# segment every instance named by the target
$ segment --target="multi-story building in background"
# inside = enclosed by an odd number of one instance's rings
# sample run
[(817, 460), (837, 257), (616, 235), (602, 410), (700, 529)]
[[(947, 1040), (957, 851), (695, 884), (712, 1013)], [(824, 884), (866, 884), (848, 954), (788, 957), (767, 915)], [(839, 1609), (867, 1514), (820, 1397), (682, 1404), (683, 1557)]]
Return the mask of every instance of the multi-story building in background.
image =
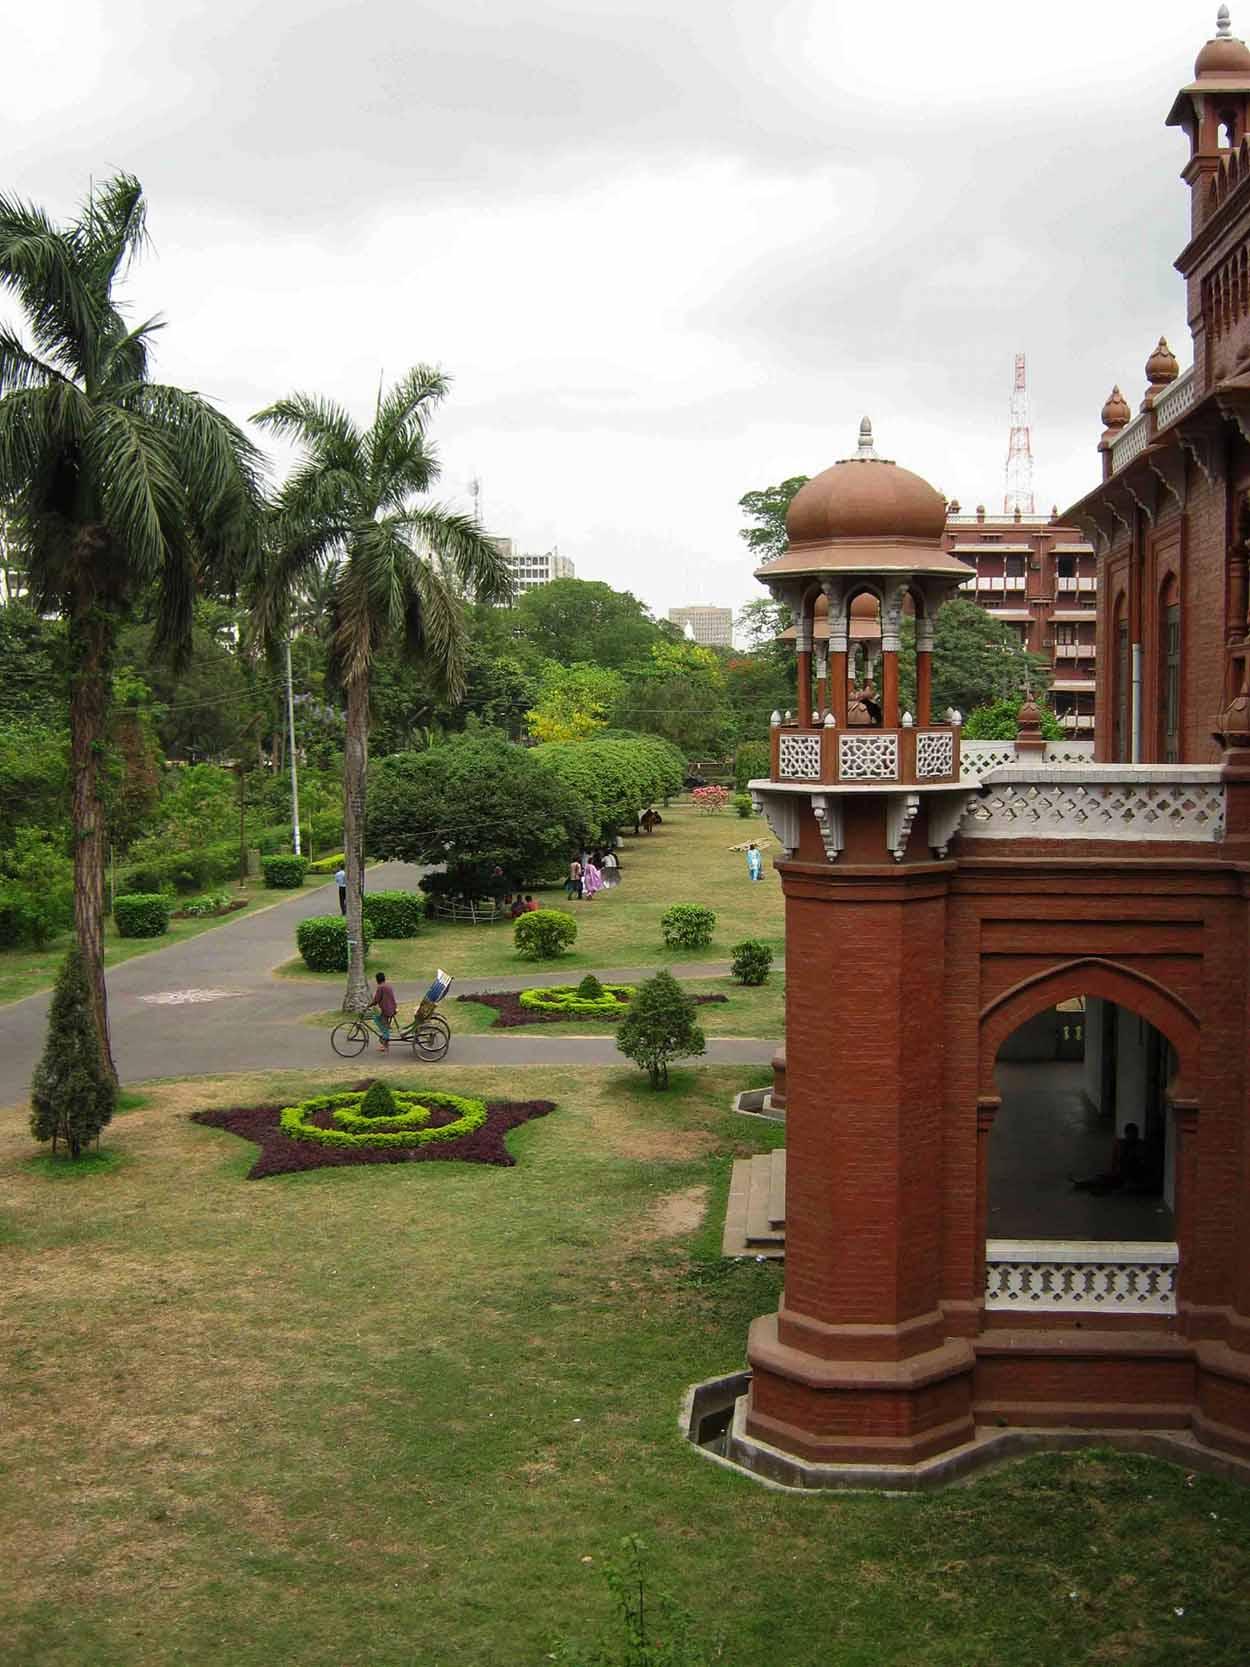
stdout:
[(699, 605), (669, 608), (668, 620), (684, 630), (688, 625), (696, 643), (703, 646), (732, 648), (733, 609), (729, 608)]
[(1048, 697), (1061, 724), (1072, 734), (1094, 732), (1098, 582), (1095, 549), (1077, 530), (1059, 525), (1046, 515), (991, 515), (980, 505), (974, 514), (960, 514), (958, 503), (950, 505), (944, 542), (946, 550), (976, 569), (976, 576), (964, 585), (960, 593), (1018, 632), (1025, 648), (1049, 661), (1053, 673)]
[(556, 549), (540, 554), (516, 552), (513, 539), (499, 538), (493, 541), (504, 557), (513, 579), (516, 596), (558, 579), (576, 578), (573, 560), (560, 555)]

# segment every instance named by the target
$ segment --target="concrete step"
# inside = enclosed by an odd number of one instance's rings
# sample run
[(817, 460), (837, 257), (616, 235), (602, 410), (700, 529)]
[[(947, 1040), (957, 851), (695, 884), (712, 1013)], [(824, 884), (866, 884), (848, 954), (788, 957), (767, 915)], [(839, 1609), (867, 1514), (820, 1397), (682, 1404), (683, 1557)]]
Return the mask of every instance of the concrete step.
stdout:
[(770, 1245), (778, 1243), (784, 1238), (784, 1229), (775, 1227), (770, 1219), (770, 1201), (772, 1186), (772, 1154), (764, 1153), (750, 1159), (750, 1188), (747, 1217), (747, 1240), (749, 1245)]
[[(756, 1168), (759, 1159), (739, 1159), (733, 1164), (722, 1247), (725, 1256), (753, 1255), (778, 1260), (785, 1255), (783, 1236), (773, 1230), (767, 1220), (767, 1172)], [(754, 1232), (749, 1221), (754, 1212)]]
[(784, 1230), (786, 1216), (785, 1203), (786, 1163), (785, 1147), (779, 1147), (769, 1154), (770, 1161), (768, 1214), (770, 1225), (775, 1229)]

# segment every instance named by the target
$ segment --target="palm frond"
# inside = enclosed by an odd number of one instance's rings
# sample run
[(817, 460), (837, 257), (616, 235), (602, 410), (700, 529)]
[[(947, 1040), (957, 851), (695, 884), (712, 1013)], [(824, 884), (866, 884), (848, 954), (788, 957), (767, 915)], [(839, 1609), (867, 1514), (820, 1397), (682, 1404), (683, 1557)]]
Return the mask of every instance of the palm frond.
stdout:
[(415, 505), (404, 512), (403, 523), (410, 537), (434, 553), (446, 563), (464, 596), (482, 602), (507, 602), (513, 598), (513, 583), (507, 564), (494, 539), (483, 531), (474, 517), (453, 511), (442, 505)]
[(119, 271), (142, 251), (147, 242), (146, 207), (140, 182), (133, 176), (123, 173), (92, 188), (80, 222), (84, 231), (92, 265), (102, 292), (107, 294)]
[(138, 410), (102, 403), (94, 409), (90, 426), (83, 440), (84, 458), (98, 484), (103, 518), (142, 579), (155, 579), (161, 574), (168, 546), (183, 544), (189, 523), (188, 506), (171, 439), (167, 431)]
[(410, 494), (426, 491), (438, 475), (437, 458), (425, 440), (429, 421), (450, 388), (450, 379), (437, 367), (414, 365), (379, 401), (376, 419), (366, 439), (369, 473), (378, 503), (381, 507), (398, 508)]
[(80, 257), (73, 233), (61, 233), (40, 209), (17, 198), (0, 194), (0, 286), (14, 294), (24, 310), (34, 341), (45, 358), (57, 361), (84, 378), (92, 368), (93, 344), (105, 305)]
[(8, 329), (0, 328), (0, 397), (16, 390), (46, 386), (53, 382), (67, 380), (58, 369), (28, 350), (15, 333)]
[(104, 348), (100, 368), (102, 378), (125, 383), (145, 381), (148, 373), (148, 349), (150, 338), (166, 326), (160, 317), (152, 317), (127, 332), (118, 317), (114, 339)]
[(413, 572), (414, 584), (405, 621), (405, 643), (409, 653), (423, 655), (451, 701), (462, 700), (466, 688), (464, 615), (461, 601), (436, 564), (424, 560), (415, 564)]
[(362, 440), (359, 430), (344, 407), (332, 401), (297, 392), (254, 414), (252, 421), (274, 434), (302, 445), (317, 459), (327, 465), (359, 472), (362, 464)]

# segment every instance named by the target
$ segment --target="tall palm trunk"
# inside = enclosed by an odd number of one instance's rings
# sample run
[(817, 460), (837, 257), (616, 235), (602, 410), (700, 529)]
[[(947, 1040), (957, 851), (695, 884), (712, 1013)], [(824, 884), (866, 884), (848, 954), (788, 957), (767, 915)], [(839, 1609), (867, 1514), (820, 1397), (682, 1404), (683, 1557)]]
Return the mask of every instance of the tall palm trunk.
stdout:
[(69, 631), (71, 658), (69, 715), (71, 739), (72, 800), (71, 819), (73, 844), (75, 932), (84, 963), (91, 1013), (98, 1038), (103, 1067), (115, 1083), (119, 1080), (111, 1051), (104, 970), (103, 937), (106, 845), (107, 839), (105, 811), (100, 792), (100, 767), (104, 751), (115, 619), (100, 597), (89, 575), (90, 562), (83, 562)]
[(348, 942), (348, 971), (343, 1012), (363, 1011), (369, 1000), (365, 969), (362, 911), (364, 875), (365, 798), (368, 743), (368, 677), (356, 677), (347, 684), (346, 719), (344, 754), (344, 863), (347, 881), (346, 902), (346, 926)]

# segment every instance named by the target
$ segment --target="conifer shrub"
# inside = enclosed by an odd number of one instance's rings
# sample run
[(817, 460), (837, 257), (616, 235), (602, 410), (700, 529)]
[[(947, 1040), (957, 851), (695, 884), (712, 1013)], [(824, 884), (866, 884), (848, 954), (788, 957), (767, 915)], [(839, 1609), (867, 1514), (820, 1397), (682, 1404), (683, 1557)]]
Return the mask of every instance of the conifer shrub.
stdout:
[[(348, 967), (347, 931), (345, 918), (337, 914), (332, 916), (319, 916), (309, 917), (298, 923), (296, 934), (297, 947), (307, 967), (313, 971), (346, 972)], [(362, 925), (366, 954), (371, 941), (367, 919)]]
[(392, 1090), (384, 1081), (378, 1080), (367, 1090), (359, 1107), (359, 1115), (364, 1118), (371, 1119), (397, 1116), (398, 1108)]
[(715, 911), (701, 905), (677, 904), (669, 908), (661, 918), (661, 928), (665, 944), (671, 948), (695, 949), (705, 947), (711, 942), (716, 923)]
[(68, 953), (58, 976), (50, 1007), (48, 1034), (45, 1049), (32, 1079), (30, 1128), (35, 1140), (52, 1143), (54, 1153), (62, 1141), (71, 1159), (77, 1159), (113, 1116), (117, 1091), (103, 1064), (90, 1005), (89, 988), (81, 952), (76, 945)]
[(425, 911), (425, 899), (421, 894), (399, 891), (381, 891), (366, 894), (362, 900), (362, 909), (372, 937), (378, 939), (405, 939), (417, 936)]
[(118, 933), (122, 938), (149, 938), (163, 935), (168, 930), (170, 911), (169, 899), (162, 893), (140, 893), (115, 897), (113, 913)]
[(638, 987), (617, 1032), (617, 1049), (648, 1072), (652, 1089), (661, 1090), (668, 1087), (668, 1066), (671, 1059), (704, 1054), (706, 1046), (704, 1034), (695, 1021), (696, 1003), (668, 971), (661, 971)]
[(293, 854), (263, 856), (261, 864), (264, 886), (269, 889), (298, 889), (302, 887), (307, 869), (307, 859)]
[(514, 941), (517, 951), (523, 958), (535, 960), (557, 958), (576, 941), (577, 933), (577, 921), (564, 911), (546, 909), (527, 913), (518, 918), (514, 931)]
[(766, 983), (773, 959), (773, 952), (768, 946), (756, 940), (746, 940), (731, 948), (732, 963), (731, 968), (732, 976), (746, 986), (758, 986)]
[(576, 993), (579, 998), (594, 1000), (600, 999), (604, 992), (604, 986), (593, 973), (587, 973), (577, 986)]

